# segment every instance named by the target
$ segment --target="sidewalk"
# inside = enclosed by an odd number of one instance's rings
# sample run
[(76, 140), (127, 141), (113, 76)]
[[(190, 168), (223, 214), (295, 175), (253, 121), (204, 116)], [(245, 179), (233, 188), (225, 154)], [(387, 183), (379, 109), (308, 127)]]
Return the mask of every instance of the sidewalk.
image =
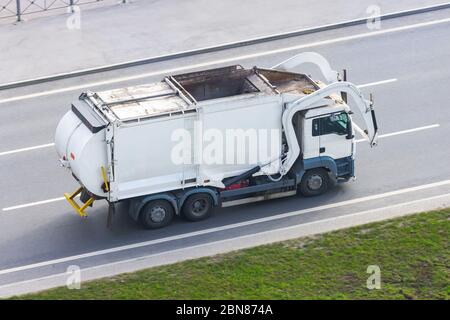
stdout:
[(344, 0), (282, 0), (278, 1), (256, 0), (247, 1), (237, 0), (218, 1), (200, 0), (135, 0), (128, 4), (117, 4), (85, 10), (81, 6), (80, 19), (80, 29), (69, 29), (66, 23), (70, 15), (65, 14), (40, 18), (21, 23), (0, 25), (0, 84), (10, 82), (81, 69), (187, 50), (303, 28), (316, 26), (369, 16), (365, 9), (372, 5), (380, 5), (382, 14), (443, 3), (443, 0), (361, 0), (357, 2)]

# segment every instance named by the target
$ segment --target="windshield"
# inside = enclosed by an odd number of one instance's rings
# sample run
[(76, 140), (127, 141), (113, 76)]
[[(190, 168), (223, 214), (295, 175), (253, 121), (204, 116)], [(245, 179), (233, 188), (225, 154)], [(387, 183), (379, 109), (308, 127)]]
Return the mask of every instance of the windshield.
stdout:
[(313, 136), (332, 134), (344, 135), (347, 134), (349, 119), (347, 113), (343, 112), (341, 113), (333, 114), (325, 117), (319, 118), (313, 120)]

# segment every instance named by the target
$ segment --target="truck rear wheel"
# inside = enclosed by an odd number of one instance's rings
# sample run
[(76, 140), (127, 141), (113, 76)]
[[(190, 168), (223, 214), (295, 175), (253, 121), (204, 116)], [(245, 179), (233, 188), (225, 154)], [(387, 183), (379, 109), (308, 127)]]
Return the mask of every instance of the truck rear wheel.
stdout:
[(140, 215), (140, 221), (144, 228), (149, 229), (155, 229), (164, 227), (168, 225), (172, 220), (174, 216), (174, 210), (172, 206), (169, 202), (162, 200), (156, 200), (148, 203), (142, 208)]
[(184, 203), (182, 209), (182, 215), (185, 219), (193, 222), (203, 220), (207, 218), (211, 215), (213, 207), (213, 202), (211, 196), (205, 193), (197, 193), (199, 194), (194, 194), (188, 197)]
[(307, 196), (315, 196), (320, 195), (324, 193), (328, 190), (330, 181), (328, 173), (325, 169), (319, 168), (317, 169), (312, 169), (307, 171), (304, 175), (300, 184), (300, 191), (302, 195)]

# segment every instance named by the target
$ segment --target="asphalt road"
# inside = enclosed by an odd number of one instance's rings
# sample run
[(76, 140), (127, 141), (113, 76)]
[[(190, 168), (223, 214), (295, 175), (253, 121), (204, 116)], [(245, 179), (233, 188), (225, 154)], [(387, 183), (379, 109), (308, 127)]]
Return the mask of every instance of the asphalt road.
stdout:
[[(449, 148), (450, 144), (450, 110), (447, 96), (450, 85), (450, 10), (437, 12), (383, 23), (382, 29), (373, 31), (363, 27), (355, 27), (210, 54), (171, 61), (86, 77), (0, 92), (0, 296), (5, 285), (46, 277), (65, 272), (69, 264), (87, 268), (178, 250), (181, 258), (184, 249), (219, 241), (257, 234), (267, 237), (263, 232), (302, 225), (320, 221), (328, 221), (359, 212), (387, 207), (401, 208), (402, 204), (450, 194)], [(301, 51), (315, 51), (326, 57), (335, 69), (348, 68), (349, 80), (359, 85), (373, 84), (362, 87), (365, 93), (373, 92), (381, 136), (378, 147), (372, 149), (364, 142), (358, 143), (356, 167), (357, 180), (336, 187), (324, 196), (313, 198), (293, 197), (254, 204), (217, 210), (210, 220), (194, 223), (177, 220), (167, 228), (153, 231), (143, 230), (127, 216), (125, 204), (120, 206), (112, 229), (106, 229), (107, 206), (99, 201), (89, 211), (89, 219), (80, 219), (66, 202), (60, 199), (63, 192), (72, 192), (77, 186), (70, 174), (59, 167), (55, 150), (51, 146), (21, 151), (17, 149), (46, 145), (52, 142), (57, 122), (84, 87), (94, 90), (117, 87), (159, 80), (163, 75), (183, 72), (187, 70), (239, 63), (246, 66), (271, 66)], [(317, 70), (306, 65), (305, 73), (318, 74)]]

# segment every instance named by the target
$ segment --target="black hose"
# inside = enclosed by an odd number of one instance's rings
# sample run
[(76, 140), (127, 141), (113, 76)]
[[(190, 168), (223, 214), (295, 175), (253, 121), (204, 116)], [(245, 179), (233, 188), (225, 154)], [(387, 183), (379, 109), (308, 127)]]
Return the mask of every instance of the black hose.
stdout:
[(231, 178), (227, 178), (221, 181), (224, 184), (226, 188), (227, 187), (231, 185), (241, 181), (247, 178), (260, 171), (262, 167), (258, 166), (257, 166), (237, 176)]

